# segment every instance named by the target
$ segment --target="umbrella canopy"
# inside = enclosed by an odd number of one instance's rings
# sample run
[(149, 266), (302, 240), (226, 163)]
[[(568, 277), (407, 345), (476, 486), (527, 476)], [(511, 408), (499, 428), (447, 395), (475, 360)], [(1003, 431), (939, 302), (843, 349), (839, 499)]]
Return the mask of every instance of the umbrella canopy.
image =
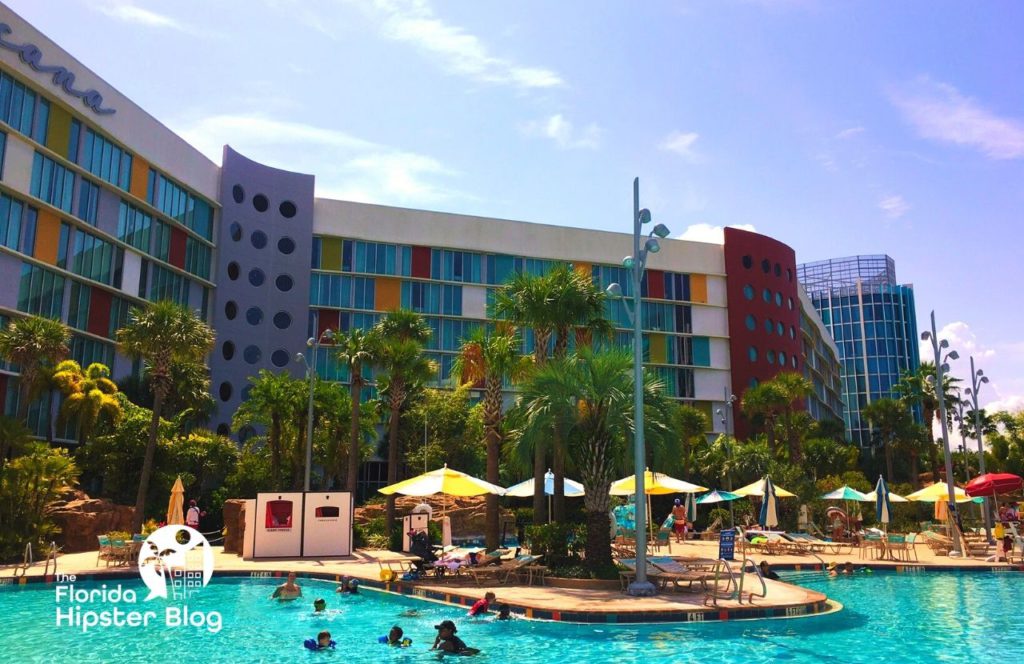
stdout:
[[(759, 497), (763, 495), (764, 481), (767, 477), (759, 480), (732, 492), (741, 497), (747, 497), (752, 496)], [(776, 498), (784, 498), (795, 497), (795, 494), (789, 492), (782, 488), (773, 486)]]
[(381, 493), (388, 495), (397, 493), (405, 495), (418, 496), (425, 496), (437, 494), (442, 494), (458, 496), (474, 496), (488, 494), (504, 495), (506, 489), (469, 475), (449, 468), (445, 464), (443, 468), (437, 469), (407, 480), (379, 489)]
[[(660, 473), (653, 472), (648, 469), (644, 475), (644, 485), (645, 493), (649, 495), (663, 495), (677, 493), (697, 493), (707, 491), (708, 489), (682, 480), (676, 479)], [(630, 475), (612, 483), (610, 491), (610, 495), (635, 495), (635, 476)]]
[[(902, 503), (909, 502), (907, 498), (890, 491), (888, 494), (889, 503)], [(876, 502), (877, 497), (876, 495), (876, 491), (874, 491), (864, 494), (864, 500), (860, 502)]]
[(880, 523), (887, 524), (891, 522), (891, 507), (888, 488), (883, 477), (880, 475), (875, 489), (876, 499), (875, 505), (877, 518)]
[(987, 497), (1019, 491), (1024, 485), (1024, 480), (1019, 476), (1009, 473), (987, 473), (971, 479), (965, 486), (965, 493), (972, 497)]
[(860, 501), (866, 501), (866, 495), (848, 486), (844, 485), (844, 486), (831, 492), (821, 496), (821, 499), (826, 500), (837, 500)]
[(697, 518), (697, 507), (695, 494), (691, 493), (687, 493), (685, 500), (685, 509), (687, 520), (693, 523)]
[(715, 490), (697, 498), (696, 503), (699, 504), (707, 504), (723, 502), (735, 500), (741, 498), (742, 496), (726, 491)]
[[(532, 497), (534, 494), (534, 481), (532, 478), (512, 486), (507, 489), (504, 495), (515, 497)], [(565, 497), (582, 497), (584, 494), (584, 486), (578, 482), (566, 478), (564, 481), (564, 493)], [(554, 494), (554, 477), (553, 473), (550, 469), (545, 475), (544, 480), (544, 493), (549, 496)]]
[(166, 523), (169, 525), (184, 525), (185, 522), (183, 513), (184, 495), (184, 487), (179, 476), (175, 482), (172, 488), (166, 516)]
[(766, 475), (764, 479), (761, 494), (763, 498), (759, 515), (759, 524), (764, 528), (772, 528), (778, 526), (778, 520), (776, 500), (776, 490), (770, 479), (770, 477)]
[[(925, 502), (948, 501), (948, 485), (944, 482), (940, 482), (931, 485), (906, 496), (907, 500), (912, 501)], [(972, 499), (959, 487), (954, 486), (955, 496), (955, 501), (959, 503), (969, 502)]]

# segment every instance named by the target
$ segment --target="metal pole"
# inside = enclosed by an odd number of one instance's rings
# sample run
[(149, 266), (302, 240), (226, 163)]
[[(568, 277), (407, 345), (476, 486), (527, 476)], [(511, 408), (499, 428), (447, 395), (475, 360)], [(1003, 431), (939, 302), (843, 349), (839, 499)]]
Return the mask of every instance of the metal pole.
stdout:
[[(973, 356), (970, 356), (970, 363), (972, 382), (972, 391), (971, 395), (974, 414), (975, 430), (975, 435), (978, 444), (979, 466), (979, 475), (986, 475), (986, 468), (983, 441), (978, 398), (978, 394), (981, 384), (978, 374), (975, 368)], [(994, 542), (991, 532), (992, 528), (992, 515), (990, 509), (988, 496), (983, 499), (984, 519), (987, 539), (990, 543)]]
[(310, 491), (311, 464), (312, 458), (313, 419), (314, 405), (314, 381), (317, 351), (319, 344), (319, 338), (314, 342), (312, 356), (312, 363), (307, 367), (308, 371), (309, 385), (309, 394), (307, 420), (307, 433), (305, 461), (304, 489), (305, 493)]
[(639, 178), (635, 178), (633, 185), (633, 260), (632, 273), (633, 299), (634, 401), (634, 442), (635, 492), (636, 577), (634, 582), (629, 585), (628, 593), (634, 596), (649, 596), (655, 594), (655, 586), (648, 581), (646, 572), (647, 516), (644, 474), (646, 464), (644, 434), (642, 358), (642, 332), (641, 276), (644, 267), (641, 263), (640, 246), (641, 227), (639, 199)]
[[(944, 456), (948, 493), (948, 502), (950, 515), (956, 515), (956, 507), (951, 455), (950, 449), (944, 396), (942, 359), (940, 349), (940, 343), (937, 335), (934, 309), (931, 313), (931, 340), (933, 348), (936, 370), (936, 377), (935, 392), (939, 406), (940, 422), (944, 452)], [(953, 551), (957, 556), (962, 557), (963, 553), (959, 537), (950, 537), (953, 541)]]

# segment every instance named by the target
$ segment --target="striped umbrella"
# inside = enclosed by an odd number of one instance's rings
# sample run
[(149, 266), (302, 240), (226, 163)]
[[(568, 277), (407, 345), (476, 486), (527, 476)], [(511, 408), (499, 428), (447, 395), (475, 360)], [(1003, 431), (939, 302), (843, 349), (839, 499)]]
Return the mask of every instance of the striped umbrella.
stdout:
[(769, 476), (765, 475), (761, 492), (763, 497), (761, 508), (759, 515), (759, 525), (763, 528), (772, 528), (778, 526), (778, 521), (776, 499), (776, 490)]
[(727, 491), (714, 490), (699, 497), (696, 501), (697, 504), (706, 504), (723, 502), (735, 500), (742, 497), (738, 495)]
[(876, 506), (876, 513), (878, 521), (883, 524), (888, 524), (891, 520), (891, 505), (889, 497), (889, 491), (884, 479), (880, 474), (875, 490), (876, 498), (875, 504)]
[(685, 500), (685, 508), (687, 520), (692, 524), (697, 518), (697, 508), (695, 494), (687, 492)]

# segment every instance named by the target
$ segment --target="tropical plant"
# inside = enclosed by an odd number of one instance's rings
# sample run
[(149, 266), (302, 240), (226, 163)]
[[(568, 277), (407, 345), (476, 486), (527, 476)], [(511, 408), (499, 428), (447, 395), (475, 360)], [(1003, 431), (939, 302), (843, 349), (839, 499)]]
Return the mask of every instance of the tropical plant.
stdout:
[(483, 408), (482, 404), (473, 405), (470, 396), (470, 387), (465, 385), (450, 389), (426, 389), (419, 391), (402, 414), (401, 429), (401, 448), (406, 451), (404, 460), (407, 467), (428, 469), (440, 467), (444, 464), (475, 476), (483, 476), (486, 472), (486, 449), (479, 444), (484, 439)]
[(368, 332), (355, 327), (347, 334), (336, 337), (338, 359), (348, 368), (350, 379), (350, 407), (346, 485), (346, 489), (354, 496), (357, 488), (361, 443), (361, 419), (360, 406), (362, 399), (362, 389), (366, 383), (363, 373), (364, 366), (372, 366), (380, 343), (372, 331)]
[(306, 383), (285, 373), (275, 373), (265, 369), (259, 371), (257, 376), (249, 378), (250, 387), (248, 395), (235, 412), (232, 421), (232, 428), (237, 431), (246, 426), (265, 426), (265, 433), (258, 438), (264, 440), (269, 451), (271, 488), (278, 491), (284, 488), (284, 461), (293, 457), (292, 450), (299, 445), (298, 436), (299, 427), (294, 420), (295, 413), (307, 407), (308, 387)]
[(676, 429), (678, 430), (682, 447), (683, 477), (689, 477), (693, 458), (695, 453), (707, 440), (707, 433), (711, 428), (710, 418), (705, 412), (689, 404), (681, 404), (677, 410), (676, 415)]
[(31, 316), (11, 320), (7, 326), (0, 331), (0, 358), (17, 365), (20, 371), (17, 418), (24, 423), (27, 419), (30, 405), (48, 385), (54, 365), (67, 356), (69, 350), (70, 330), (58, 320)]
[(912, 431), (913, 423), (912, 415), (907, 406), (899, 400), (882, 398), (874, 401), (862, 408), (862, 415), (873, 425), (884, 448), (886, 467), (886, 478), (890, 483), (896, 481), (893, 463), (893, 448), (896, 441), (899, 437), (906, 436)]
[(21, 421), (7, 416), (0, 416), (0, 469), (5, 465), (9, 458), (21, 454), (33, 441), (32, 433)]
[(78, 471), (73, 461), (64, 449), (52, 449), (41, 443), (32, 443), (24, 454), (6, 463), (0, 471), (0, 561), (7, 562), (16, 559), (24, 549), (26, 543), (31, 543), (38, 551), (43, 548), (45, 542), (56, 534), (57, 530), (52, 522), (46, 515), (46, 506), (55, 500), (63, 489), (74, 485), (77, 479)]
[[(411, 392), (427, 382), (435, 375), (437, 368), (424, 354), (424, 345), (430, 338), (431, 330), (421, 315), (408, 310), (399, 309), (388, 313), (375, 325), (374, 332), (381, 340), (376, 362), (382, 370), (378, 381), (379, 391), (384, 397), (389, 412), (387, 446), (388, 472), (388, 485), (398, 482), (400, 453), (399, 430), (401, 412)], [(394, 531), (396, 495), (389, 495), (386, 504), (386, 528), (389, 538)]]
[[(173, 361), (170, 371), (171, 381), (173, 386), (166, 396), (162, 408), (163, 412), (172, 412), (176, 414), (174, 419), (184, 428), (188, 428), (209, 422), (216, 405), (210, 391), (210, 376), (208, 368), (203, 364), (192, 362), (182, 363)], [(132, 374), (122, 378), (118, 386), (131, 402), (141, 407), (152, 410), (154, 393), (151, 376), (148, 372), (140, 375)]]
[(145, 308), (133, 308), (129, 313), (128, 323), (117, 331), (117, 338), (123, 352), (132, 358), (144, 360), (153, 388), (153, 412), (144, 462), (141, 470), (132, 527), (136, 533), (144, 522), (145, 502), (153, 466), (153, 458), (156, 450), (159, 422), (165, 401), (173, 386), (171, 371), (173, 364), (201, 364), (214, 345), (214, 331), (192, 311), (174, 302), (165, 300), (151, 304)]
[[(893, 388), (894, 393), (908, 404), (920, 406), (924, 425), (924, 439), (929, 455), (933, 479), (937, 482), (941, 475), (939, 456), (939, 446), (935, 444), (935, 437), (932, 429), (939, 407), (939, 403), (935, 385), (936, 368), (934, 362), (923, 361), (915, 372), (906, 372)], [(945, 372), (942, 391), (948, 415), (952, 413), (952, 405), (956, 399), (955, 384), (960, 381)]]
[(116, 397), (119, 388), (110, 378), (110, 369), (102, 363), (92, 363), (83, 370), (79, 363), (73, 360), (65, 360), (58, 364), (52, 378), (54, 384), (64, 397), (59, 416), (60, 423), (73, 420), (77, 423), (79, 435), (79, 443), (85, 443), (103, 420), (114, 422), (121, 417), (120, 401)]
[(741, 410), (751, 422), (754, 428), (765, 433), (769, 450), (772, 454), (776, 454), (776, 422), (786, 406), (786, 397), (778, 385), (771, 381), (765, 381), (746, 390), (743, 395), (741, 402)]
[(377, 433), (374, 425), (377, 401), (367, 402), (359, 407), (356, 455), (355, 464), (351, 463), (350, 433), (351, 411), (351, 398), (348, 390), (339, 383), (328, 381), (317, 381), (314, 390), (314, 454), (317, 462), (323, 470), (321, 489), (336, 489), (344, 484), (340, 481), (343, 477), (347, 486), (353, 466), (357, 474), (360, 463), (372, 454), (371, 442)]
[[(526, 414), (524, 426), (519, 433), (518, 447), (521, 455), (529, 456), (537, 440), (548, 435), (555, 421), (561, 421), (585, 491), (584, 502), (587, 520), (585, 564), (593, 573), (600, 573), (612, 564), (609, 532), (610, 486), (615, 476), (629, 466), (631, 436), (634, 422), (632, 372), (632, 356), (622, 351), (597, 352), (582, 348), (577, 354), (547, 363), (523, 383), (520, 402)], [(674, 403), (664, 393), (662, 383), (650, 373), (644, 373), (644, 429), (650, 461), (657, 467), (670, 471), (679, 461), (678, 438), (672, 428)]]
[[(452, 368), (451, 375), (461, 384), (482, 385), (484, 392), (482, 405), (485, 444), (486, 448), (486, 480), (494, 485), (500, 483), (500, 472), (499, 467), (503, 434), (502, 427), (503, 385), (506, 380), (517, 381), (524, 377), (532, 363), (520, 354), (521, 342), (510, 326), (502, 325), (491, 334), (479, 328), (464, 342)], [(488, 494), (486, 498), (486, 512), (485, 545), (489, 551), (499, 547), (499, 516), (498, 495)]]

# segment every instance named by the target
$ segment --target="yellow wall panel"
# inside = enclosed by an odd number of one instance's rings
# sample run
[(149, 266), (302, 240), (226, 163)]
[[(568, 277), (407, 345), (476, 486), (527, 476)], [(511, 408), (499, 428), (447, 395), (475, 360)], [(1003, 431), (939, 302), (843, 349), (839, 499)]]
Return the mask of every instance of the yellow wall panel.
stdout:
[(70, 135), (71, 114), (56, 104), (51, 104), (48, 123), (46, 146), (55, 152), (65, 157), (68, 155), (68, 147)]
[(140, 199), (146, 200), (147, 194), (149, 163), (137, 155), (133, 155), (132, 160), (130, 189), (130, 193)]
[(342, 240), (338, 238), (323, 237), (321, 244), (321, 269), (337, 271), (341, 271), (342, 255)]
[(36, 235), (33, 257), (56, 266), (58, 251), (58, 245), (60, 234), (60, 218), (47, 211), (39, 211), (37, 220)]
[(577, 262), (573, 264), (574, 270), (578, 273), (587, 277), (590, 278), (592, 277), (592, 265), (589, 263)]
[(707, 276), (702, 274), (690, 274), (690, 285), (691, 301), (698, 303), (708, 303)]
[(665, 335), (659, 334), (649, 334), (650, 352), (650, 361), (653, 363), (667, 363), (666, 340)]
[(392, 311), (400, 308), (401, 280), (382, 277), (377, 277), (375, 287), (375, 309), (378, 311)]

